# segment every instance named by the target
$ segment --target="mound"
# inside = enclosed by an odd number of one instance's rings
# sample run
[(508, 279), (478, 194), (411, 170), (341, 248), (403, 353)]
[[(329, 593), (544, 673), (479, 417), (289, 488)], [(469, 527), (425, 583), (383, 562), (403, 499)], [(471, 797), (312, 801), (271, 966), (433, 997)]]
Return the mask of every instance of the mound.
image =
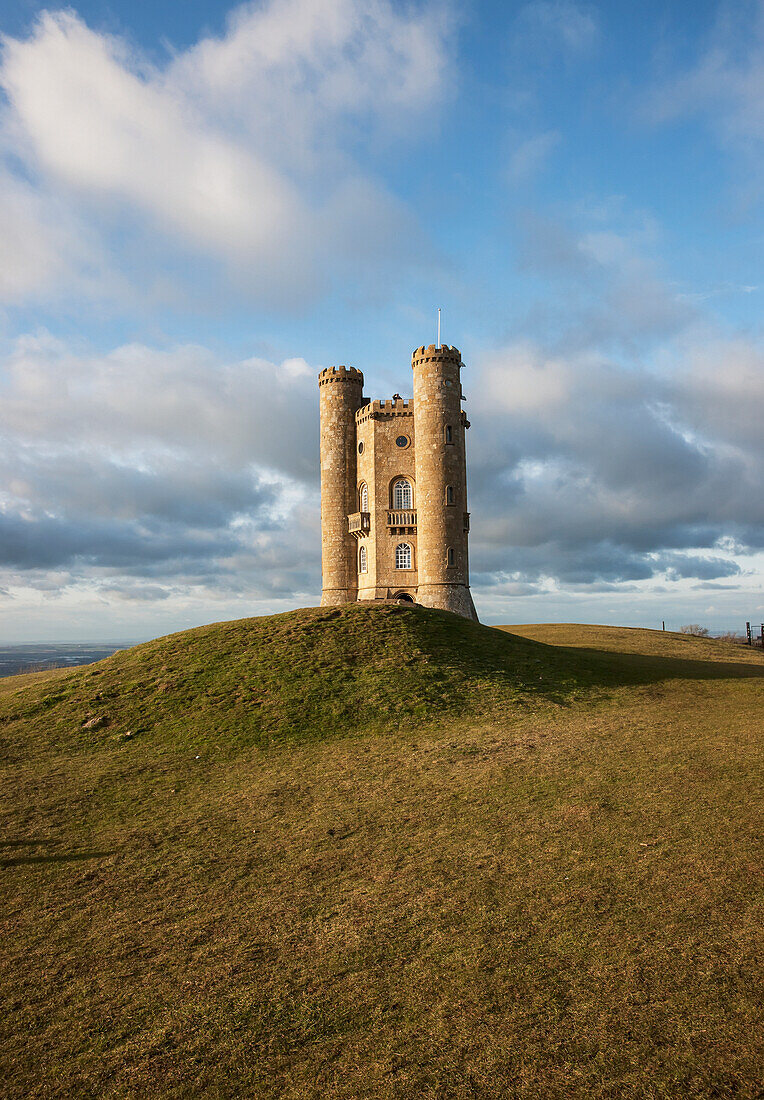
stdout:
[(419, 1100), (423, 1097), (748, 1097), (761, 1095), (761, 904), (758, 716), (764, 702), (764, 658), (758, 653), (715, 660), (713, 647), (634, 631), (627, 653), (611, 628), (516, 627), (559, 642), (551, 646), (420, 608), (352, 606), (219, 624), (157, 640), (85, 668), (0, 682), (0, 726), (11, 752), (0, 753), (0, 907), (4, 915), (0, 983), (5, 1025), (0, 1036), (0, 1095), (10, 1098), (251, 1096), (269, 1100)]
[(214, 743), (265, 744), (284, 740), (317, 738), (353, 730), (475, 710), (502, 701), (509, 703), (532, 697), (569, 697), (591, 680), (578, 657), (534, 641), (520, 638), (443, 612), (399, 605), (316, 608), (211, 625), (164, 637), (117, 654), (94, 665), (37, 681), (6, 695), (0, 706), (0, 723), (39, 731), (48, 747), (86, 748), (129, 737), (159, 737), (178, 745)]

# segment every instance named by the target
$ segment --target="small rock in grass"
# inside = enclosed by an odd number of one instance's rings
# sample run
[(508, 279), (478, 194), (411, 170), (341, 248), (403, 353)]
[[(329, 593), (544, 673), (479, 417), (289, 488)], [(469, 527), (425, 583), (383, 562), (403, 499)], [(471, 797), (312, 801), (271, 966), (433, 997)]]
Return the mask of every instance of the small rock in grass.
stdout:
[(99, 728), (104, 725), (108, 724), (108, 720), (106, 716), (101, 715), (89, 719), (82, 723), (82, 729), (94, 729)]

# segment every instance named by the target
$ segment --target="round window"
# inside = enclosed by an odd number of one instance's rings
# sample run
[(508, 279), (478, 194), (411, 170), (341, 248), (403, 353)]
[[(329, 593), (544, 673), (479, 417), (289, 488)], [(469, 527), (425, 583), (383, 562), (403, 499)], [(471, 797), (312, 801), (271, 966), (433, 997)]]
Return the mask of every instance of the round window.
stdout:
[(364, 443), (359, 441), (358, 446), (358, 453), (361, 454), (364, 452)]
[(404, 435), (399, 435), (396, 439), (396, 445), (402, 448), (407, 447), (409, 443), (409, 438)]

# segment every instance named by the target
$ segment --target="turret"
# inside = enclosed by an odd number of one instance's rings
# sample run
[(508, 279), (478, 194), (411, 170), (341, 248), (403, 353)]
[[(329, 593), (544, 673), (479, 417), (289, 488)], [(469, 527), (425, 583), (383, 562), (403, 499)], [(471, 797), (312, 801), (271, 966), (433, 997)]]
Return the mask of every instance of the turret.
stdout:
[(469, 425), (461, 408), (460, 351), (454, 347), (430, 345), (416, 349), (412, 355), (414, 383), (414, 419), (416, 438), (416, 497), (418, 552), (417, 602), (425, 606), (448, 610), (469, 618), (477, 619), (469, 588), (467, 535), (469, 524), (467, 507), (465, 430)]
[(321, 487), (322, 567), (322, 605), (345, 604), (357, 600), (358, 582), (356, 563), (356, 543), (348, 531), (348, 515), (356, 511), (356, 472), (357, 468), (355, 414), (363, 402), (363, 374), (352, 367), (339, 366), (325, 369), (319, 373)]

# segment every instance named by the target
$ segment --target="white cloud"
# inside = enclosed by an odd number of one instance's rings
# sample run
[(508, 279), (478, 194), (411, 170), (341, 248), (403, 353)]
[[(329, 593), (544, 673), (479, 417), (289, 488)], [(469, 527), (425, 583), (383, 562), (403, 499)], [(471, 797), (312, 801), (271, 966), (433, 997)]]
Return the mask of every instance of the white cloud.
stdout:
[(121, 346), (108, 355), (86, 354), (43, 334), (19, 340), (0, 374), (4, 400), (0, 409), (0, 566), (3, 587), (28, 607), (31, 590), (58, 597), (69, 588), (106, 599), (143, 600), (158, 587), (174, 610), (185, 601), (278, 600), (287, 594), (319, 592), (316, 371), (297, 358), (278, 365), (262, 360), (223, 362), (197, 346), (162, 352), (143, 345)]
[(764, 453), (764, 434), (762, 430), (762, 410), (764, 406), (764, 349), (741, 337), (724, 339), (716, 337), (699, 344), (689, 343), (683, 350), (683, 367), (673, 381), (674, 400), (681, 408), (685, 424), (701, 438), (724, 443), (755, 462)]
[(92, 31), (73, 12), (43, 13), (28, 39), (4, 39), (0, 82), (9, 102), (2, 119), (3, 145), (11, 160), (20, 159), (36, 184), (34, 224), (38, 248), (18, 271), (12, 289), (18, 295), (48, 286), (56, 269), (46, 264), (46, 251), (59, 255), (54, 234), (44, 231), (53, 218), (44, 198), (52, 188), (56, 201), (108, 230), (129, 216), (134, 233), (160, 233), (182, 250), (222, 264), (254, 298), (291, 303), (325, 288), (333, 265), (355, 262), (364, 249), (378, 258), (396, 249), (396, 238), (411, 237), (411, 218), (394, 197), (361, 169), (351, 150), (363, 133), (370, 140), (384, 130), (409, 132), (416, 117), (437, 103), (444, 89), (448, 26), (446, 18), (423, 9), (398, 10), (389, 0), (335, 0), (319, 6), (303, 0), (270, 0), (264, 5), (239, 8), (222, 38), (205, 40), (159, 69), (130, 51), (123, 41)]
[(470, 389), (471, 419), (478, 429), (470, 440), (473, 523), (472, 562), (481, 584), (500, 574), (515, 583), (536, 583), (548, 576), (567, 584), (624, 583), (664, 575), (669, 581), (690, 577), (706, 580), (740, 574), (744, 554), (764, 547), (764, 441), (756, 430), (756, 413), (762, 406), (761, 348), (746, 342), (685, 336), (664, 349), (660, 372), (635, 365), (623, 367), (593, 352), (551, 354), (532, 341), (497, 350), (479, 360)]
[(13, 303), (23, 302), (29, 295), (42, 290), (54, 295), (64, 286), (91, 297), (101, 297), (107, 290), (103, 255), (92, 235), (63, 203), (47, 192), (42, 193), (25, 181), (4, 170), (0, 163), (0, 302)]
[(616, 347), (631, 354), (683, 330), (698, 317), (689, 297), (670, 285), (654, 252), (658, 230), (649, 217), (622, 209), (623, 203), (616, 199), (591, 208), (583, 208), (571, 219), (576, 225), (526, 212), (519, 221), (519, 262), (524, 271), (544, 277), (549, 283), (544, 301), (533, 315), (535, 332), (559, 333), (560, 343), (568, 350), (609, 350)]
[(92, 448), (123, 463), (137, 462), (144, 454), (186, 455), (227, 466), (251, 463), (274, 468), (290, 476), (308, 479), (316, 476), (314, 450), (317, 445), (317, 426), (312, 415), (317, 401), (314, 371), (302, 360), (290, 359), (282, 366), (257, 358), (224, 363), (203, 347), (189, 346), (163, 351), (142, 344), (124, 345), (103, 356), (76, 350), (44, 333), (19, 338), (6, 362), (4, 396), (0, 412), (1, 438), (55, 453), (59, 448), (72, 453)]
[(553, 151), (560, 142), (560, 135), (558, 131), (551, 130), (535, 135), (520, 142), (510, 155), (507, 170), (508, 178), (511, 184), (521, 184), (534, 177), (545, 165)]
[(534, 0), (522, 8), (518, 16), (518, 25), (524, 36), (540, 47), (559, 48), (570, 54), (583, 53), (591, 49), (599, 40), (599, 26), (592, 8), (567, 0)]
[(291, 220), (300, 218), (300, 206), (286, 180), (262, 161), (210, 130), (180, 103), (172, 89), (132, 72), (118, 45), (89, 30), (74, 14), (43, 15), (32, 42), (7, 42), (4, 55), (2, 84), (13, 106), (13, 120), (38, 165), (46, 173), (74, 188), (131, 202), (152, 215), (160, 226), (174, 230), (190, 241), (222, 250), (263, 250), (267, 255), (283, 236)]
[(328, 141), (333, 151), (337, 146), (337, 125), (363, 119), (364, 129), (371, 125), (371, 138), (379, 127), (394, 119), (411, 124), (411, 114), (427, 110), (441, 99), (447, 67), (445, 39), (451, 24), (447, 5), (403, 9), (383, 0), (332, 0), (318, 5), (312, 0), (273, 0), (265, 5), (246, 4), (234, 11), (224, 37), (206, 39), (177, 59), (168, 76), (172, 83), (206, 104), (204, 108), (230, 120), (232, 116), (263, 143), (279, 147), (279, 155), (290, 162), (304, 163), (307, 154)]
[(690, 115), (704, 115), (725, 146), (745, 155), (749, 172), (755, 163), (756, 178), (752, 186), (761, 186), (763, 169), (761, 157), (764, 138), (764, 0), (745, 0), (735, 5), (723, 7), (702, 52), (695, 63), (669, 78), (661, 81), (646, 97), (644, 107), (647, 117), (653, 122), (665, 122)]

